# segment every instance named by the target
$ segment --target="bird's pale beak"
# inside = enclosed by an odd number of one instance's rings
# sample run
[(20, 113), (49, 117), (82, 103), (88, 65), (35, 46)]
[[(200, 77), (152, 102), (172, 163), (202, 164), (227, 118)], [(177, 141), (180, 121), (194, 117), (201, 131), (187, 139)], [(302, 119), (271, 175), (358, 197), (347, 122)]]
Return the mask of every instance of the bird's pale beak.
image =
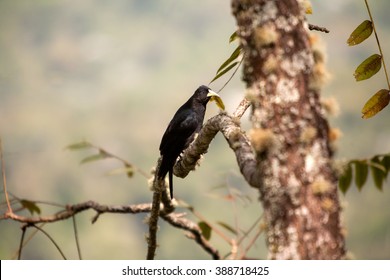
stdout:
[(210, 89), (207, 95), (207, 97), (210, 97), (210, 101), (215, 101), (218, 107), (222, 110), (226, 109), (225, 108), (224, 104), (221, 98), (218, 94), (211, 90)]

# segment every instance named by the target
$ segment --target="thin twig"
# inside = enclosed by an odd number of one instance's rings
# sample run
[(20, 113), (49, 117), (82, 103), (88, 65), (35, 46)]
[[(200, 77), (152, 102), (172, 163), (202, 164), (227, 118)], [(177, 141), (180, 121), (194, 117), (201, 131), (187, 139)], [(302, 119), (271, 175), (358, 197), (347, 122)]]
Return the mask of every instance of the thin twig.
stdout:
[(232, 74), (222, 87), (217, 91), (217, 93), (221, 92), (231, 80), (235, 75), (241, 65), (243, 61), (245, 56), (245, 52), (244, 52), (242, 57), (240, 61)]
[(3, 156), (2, 141), (0, 137), (0, 151), (1, 165), (3, 184), (3, 188), (5, 196), (6, 201), (7, 203), (7, 207), (8, 209), (6, 214), (8, 213), (12, 213), (12, 209), (10, 203), (10, 201), (8, 195), (6, 178), (5, 169), (5, 164)]
[(20, 242), (18, 252), (18, 260), (21, 260), (21, 255), (23, 247), (24, 237), (25, 237), (26, 229), (28, 227), (23, 226), (22, 229), (22, 233)]
[(238, 243), (239, 246), (241, 243), (249, 234), (256, 226), (261, 220), (263, 218), (263, 214), (260, 215), (260, 216), (244, 234), (241, 238)]
[[(240, 247), (242, 242), (245, 240), (253, 229), (257, 227), (255, 226), (259, 223), (263, 216), (263, 214), (262, 213), (258, 219), (256, 219), (256, 220), (249, 229), (245, 232), (244, 233), (242, 237), (238, 240), (237, 245), (238, 246)], [(228, 256), (232, 254), (230, 251), (224, 258), (226, 259)]]
[[(238, 214), (238, 210), (236, 198), (233, 193), (230, 186), (227, 183), (226, 186), (230, 197), (234, 198), (230, 200), (233, 209), (234, 219), (235, 229), (237, 234), (235, 239), (237, 239), (239, 238), (240, 231)], [(239, 249), (237, 245), (237, 244), (236, 240), (234, 240), (235, 247), (237, 247), (237, 251)]]
[[(19, 260), (21, 256), (21, 250), (31, 241), (38, 231), (37, 229), (34, 229), (32, 233), (26, 238), (23, 235), (22, 237), (21, 244), (18, 246), (20, 247), (19, 250), (9, 259), (14, 259), (18, 257)], [(43, 223), (38, 226), (42, 228), (45, 224), (46, 223)], [(26, 227), (22, 226), (22, 230)], [(26, 239), (25, 241), (23, 240)]]
[(377, 32), (374, 22), (369, 5), (367, 0), (365, 0), (365, 2), (370, 19), (372, 24), (375, 36), (378, 46), (380, 53), (385, 74), (388, 87), (389, 91), (390, 89), (390, 82), (388, 74), (384, 57), (383, 53)]
[(49, 238), (49, 239), (55, 246), (59, 252), (62, 256), (65, 261), (66, 259), (66, 258), (64, 254), (59, 246), (51, 236), (45, 231), (41, 228), (36, 226), (37, 225), (31, 225), (27, 224), (26, 226), (31, 226), (42, 232), (45, 236)]
[(192, 208), (190, 208), (190, 211), (199, 219), (204, 222), (217, 234), (230, 245), (232, 246), (232, 239), (228, 237), (221, 231), (211, 223), (202, 215), (194, 209)]
[(243, 259), (251, 248), (255, 243), (256, 241), (262, 233), (263, 233), (264, 229), (263, 227), (259, 226), (259, 229), (255, 235), (249, 243), (247, 247), (244, 250), (242, 254), (239, 259)]
[(134, 170), (139, 172), (141, 175), (147, 179), (151, 178), (150, 177), (150, 174), (126, 160), (102, 148), (91, 143), (89, 143), (91, 147), (95, 148), (96, 149), (101, 153), (103, 153), (109, 157), (114, 158), (118, 160), (127, 166), (131, 166)]
[(309, 23), (308, 26), (309, 30), (314, 30), (326, 33), (327, 33), (331, 32), (327, 29), (328, 28), (322, 27), (315, 25)]
[(73, 226), (75, 238), (76, 245), (79, 259), (82, 260), (82, 258), (80, 246), (78, 235), (77, 225), (76, 220), (76, 216), (72, 216)]

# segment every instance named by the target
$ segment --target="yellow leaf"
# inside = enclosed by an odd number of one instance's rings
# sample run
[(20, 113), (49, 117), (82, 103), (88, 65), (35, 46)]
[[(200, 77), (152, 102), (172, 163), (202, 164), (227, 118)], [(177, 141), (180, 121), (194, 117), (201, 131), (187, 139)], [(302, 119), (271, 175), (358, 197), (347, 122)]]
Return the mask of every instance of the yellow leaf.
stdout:
[(388, 105), (390, 100), (390, 94), (389, 96), (390, 91), (386, 89), (381, 89), (368, 100), (364, 106), (362, 110), (362, 114), (363, 114), (362, 118), (366, 119), (374, 116), (375, 115)]
[(382, 57), (378, 54), (374, 54), (362, 62), (356, 69), (354, 74), (356, 81), (360, 81), (365, 80), (370, 78), (374, 75), (380, 70), (382, 63)]
[(347, 39), (347, 43), (349, 46), (353, 46), (359, 44), (365, 40), (372, 34), (373, 30), (373, 26), (371, 21), (367, 20), (365, 20), (352, 32), (348, 40)]
[(310, 1), (308, 0), (304, 1), (303, 2), (303, 6), (306, 14), (312, 14), (312, 6)]

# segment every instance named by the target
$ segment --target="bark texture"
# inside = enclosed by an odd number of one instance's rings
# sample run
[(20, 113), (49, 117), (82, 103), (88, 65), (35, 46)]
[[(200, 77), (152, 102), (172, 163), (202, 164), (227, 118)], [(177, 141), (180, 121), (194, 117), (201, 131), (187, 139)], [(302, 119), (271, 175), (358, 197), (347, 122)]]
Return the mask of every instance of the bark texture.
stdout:
[[(247, 99), (251, 101), (252, 107), (251, 117), (252, 129), (249, 134), (256, 160), (256, 172), (252, 171), (250, 177), (243, 172), (248, 182), (259, 190), (265, 218), (268, 225), (267, 232), (267, 242), (270, 259), (342, 259), (345, 254), (345, 243), (340, 224), (340, 207), (337, 189), (337, 177), (331, 166), (332, 152), (329, 143), (329, 127), (319, 100), (319, 90), (315, 68), (317, 60), (313, 53), (303, 10), (298, 0), (232, 0), (232, 10), (237, 22), (239, 39), (245, 53), (243, 75), (247, 90)], [(249, 159), (250, 167), (253, 170), (253, 160)], [(239, 164), (242, 171), (245, 163)]]

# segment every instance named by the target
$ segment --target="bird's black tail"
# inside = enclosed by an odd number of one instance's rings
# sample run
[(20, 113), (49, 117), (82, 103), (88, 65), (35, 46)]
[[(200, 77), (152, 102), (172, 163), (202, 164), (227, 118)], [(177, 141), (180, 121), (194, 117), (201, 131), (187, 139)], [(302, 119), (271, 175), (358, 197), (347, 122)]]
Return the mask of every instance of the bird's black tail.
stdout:
[(173, 168), (169, 170), (169, 181), (170, 193), (170, 197), (172, 200), (173, 196)]
[(157, 171), (158, 178), (163, 179), (164, 179), (168, 172), (169, 174), (169, 182), (170, 194), (171, 200), (173, 197), (173, 166), (176, 160), (177, 159), (172, 159), (165, 156), (165, 158), (163, 155), (162, 160), (158, 172)]

